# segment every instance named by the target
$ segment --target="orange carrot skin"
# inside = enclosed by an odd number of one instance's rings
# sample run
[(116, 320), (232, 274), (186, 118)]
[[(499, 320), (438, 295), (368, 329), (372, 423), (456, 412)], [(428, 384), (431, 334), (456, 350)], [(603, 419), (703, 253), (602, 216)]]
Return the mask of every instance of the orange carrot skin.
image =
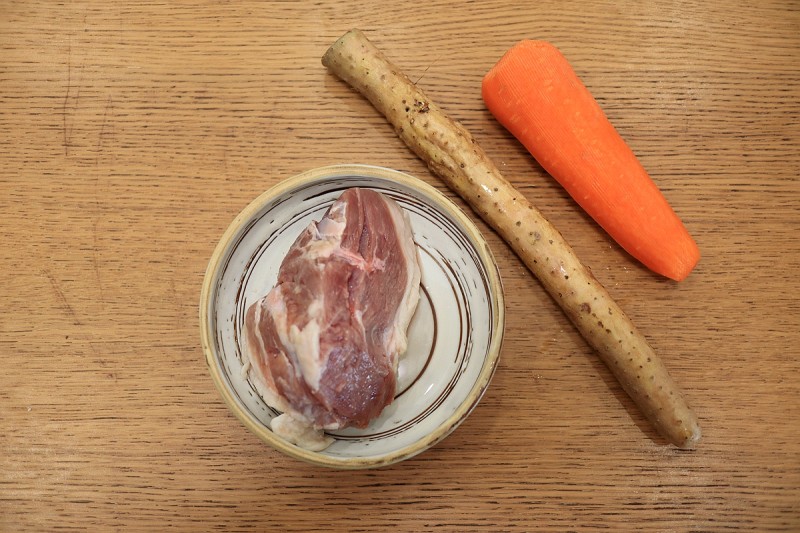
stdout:
[(525, 40), (512, 47), (486, 75), (482, 83), (482, 96), (489, 110), (526, 148), (546, 171), (552, 175), (584, 210), (626, 251), (656, 273), (678, 281), (685, 279), (700, 259), (699, 248), (658, 188), (559, 50), (548, 42)]

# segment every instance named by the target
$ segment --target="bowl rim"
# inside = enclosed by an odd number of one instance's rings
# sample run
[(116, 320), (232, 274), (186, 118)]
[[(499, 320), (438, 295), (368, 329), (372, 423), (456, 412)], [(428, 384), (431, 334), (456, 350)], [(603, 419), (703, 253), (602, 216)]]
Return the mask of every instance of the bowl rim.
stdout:
[[(472, 220), (454, 203), (442, 193), (424, 181), (400, 171), (384, 167), (360, 164), (339, 164), (314, 168), (282, 180), (256, 197), (238, 214), (225, 230), (213, 252), (206, 269), (201, 290), (199, 315), (202, 350), (214, 384), (230, 410), (246, 427), (263, 441), (285, 454), (309, 463), (339, 469), (353, 469), (376, 468), (396, 463), (412, 457), (430, 448), (445, 438), (466, 418), (479, 402), (487, 388), (496, 368), (503, 342), (505, 321), (505, 303), (502, 282), (497, 265), (488, 243)], [(333, 178), (345, 176), (360, 176), (394, 181), (419, 191), (458, 222), (476, 245), (476, 251), (486, 269), (489, 284), (496, 297), (490, 299), (494, 321), (494, 334), (490, 340), (488, 353), (477, 379), (464, 400), (450, 416), (431, 433), (409, 445), (389, 453), (374, 456), (339, 458), (303, 449), (279, 437), (242, 409), (227, 386), (217, 362), (213, 348), (209, 303), (214, 292), (214, 285), (220, 265), (235, 238), (245, 223), (270, 201), (301, 186)]]

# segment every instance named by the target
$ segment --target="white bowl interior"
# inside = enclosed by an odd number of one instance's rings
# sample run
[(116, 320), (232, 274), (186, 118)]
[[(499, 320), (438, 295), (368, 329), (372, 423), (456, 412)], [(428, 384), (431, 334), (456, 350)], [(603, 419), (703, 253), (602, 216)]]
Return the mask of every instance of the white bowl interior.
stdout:
[[(290, 454), (312, 461), (317, 457), (330, 466), (368, 459), (395, 461), (417, 454), (449, 434), (478, 402), (490, 379), (498, 353), (503, 324), (502, 293), (496, 267), (487, 246), (475, 229), (465, 227), (465, 219), (443, 210), (431, 191), (416, 189), (404, 174), (402, 182), (391, 179), (391, 171), (351, 166), (347, 172), (331, 170), (332, 175), (315, 179), (298, 179), (273, 199), (264, 194), (243, 213), (245, 219), (225, 243), (214, 269), (209, 268), (210, 279), (207, 309), (211, 364), (216, 366), (218, 385), (228, 390), (235, 412), (251, 427)], [(328, 433), (336, 439), (330, 447), (320, 453), (301, 450), (270, 433), (269, 421), (279, 413), (266, 404), (243, 369), (247, 357), (242, 352), (245, 309), (273, 288), (282, 259), (301, 231), (321, 216), (346, 188), (361, 187), (373, 188), (394, 199), (409, 214), (421, 263), (421, 299), (409, 329), (409, 347), (400, 361), (396, 399), (365, 429), (352, 428)]]

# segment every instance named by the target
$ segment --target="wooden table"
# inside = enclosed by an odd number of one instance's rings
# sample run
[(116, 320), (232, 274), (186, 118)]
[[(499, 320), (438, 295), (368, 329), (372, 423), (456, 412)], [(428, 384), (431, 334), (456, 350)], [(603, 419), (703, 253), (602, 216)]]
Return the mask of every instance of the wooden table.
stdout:
[[(800, 263), (800, 12), (797, 2), (644, 2), (356, 2), (48, 2), (31, 0), (0, 3), (0, 227), (2, 238), (0, 316), (0, 530), (269, 530), (280, 531), (569, 530), (800, 530), (800, 311), (797, 276)], [(695, 451), (677, 451), (657, 436), (552, 300), (502, 241), (480, 221), (500, 266), (506, 289), (508, 323), (500, 366), (482, 403), (459, 429), (436, 447), (406, 462), (376, 471), (343, 472), (316, 468), (282, 455), (261, 442), (231, 415), (212, 384), (199, 343), (198, 298), (206, 264), (223, 230), (246, 204), (268, 187), (303, 170), (335, 163), (367, 163), (404, 170), (446, 190), (407, 149), (368, 103), (320, 66), (320, 57), (334, 40), (351, 27), (359, 27), (440, 105), (465, 124), (511, 180), (552, 220), (652, 342), (700, 415), (705, 439)], [(479, 94), (480, 79), (509, 46), (523, 38), (546, 38), (560, 47), (664, 192), (702, 248), (702, 261), (686, 282), (671, 283), (646, 271), (614, 244), (486, 111)]]

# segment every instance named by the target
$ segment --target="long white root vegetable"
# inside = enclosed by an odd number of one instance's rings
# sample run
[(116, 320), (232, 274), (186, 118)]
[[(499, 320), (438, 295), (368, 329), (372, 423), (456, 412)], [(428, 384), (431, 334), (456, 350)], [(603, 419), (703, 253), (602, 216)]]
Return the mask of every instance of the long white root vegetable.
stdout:
[(664, 365), (643, 336), (605, 289), (579, 260), (570, 246), (546, 218), (519, 192), (508, 182), (466, 129), (459, 123), (451, 119), (394, 65), (358, 30), (352, 30), (341, 37), (325, 53), (322, 62), (331, 72), (349, 84), (364, 96), (386, 117), (402, 140), (453, 190), (459, 194), (515, 251), (618, 379), (622, 386), (660, 433), (673, 444), (682, 448), (692, 448), (700, 440), (701, 432), (697, 419)]

